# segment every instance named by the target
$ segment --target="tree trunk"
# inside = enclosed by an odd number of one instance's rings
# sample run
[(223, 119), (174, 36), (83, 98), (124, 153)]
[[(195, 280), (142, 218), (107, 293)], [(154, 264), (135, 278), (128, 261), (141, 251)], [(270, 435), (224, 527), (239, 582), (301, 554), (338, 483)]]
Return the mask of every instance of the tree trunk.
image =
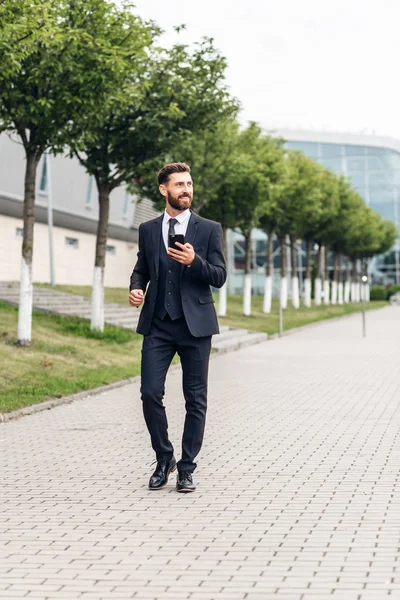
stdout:
[(29, 346), (31, 342), (32, 326), (32, 311), (33, 293), (32, 270), (33, 249), (34, 235), (35, 209), (36, 174), (40, 156), (27, 150), (26, 153), (26, 162), (24, 188), (23, 223), (23, 237), (21, 263), (20, 289), (18, 319), (17, 342), (18, 346)]
[(286, 265), (286, 235), (282, 235), (280, 239), (281, 259), (280, 285), (280, 302), (282, 309), (287, 309), (287, 288)]
[(350, 258), (346, 256), (346, 264), (345, 277), (344, 298), (344, 303), (349, 303), (350, 301), (351, 278), (350, 267)]
[[(226, 317), (227, 309), (227, 282), (225, 282), (223, 286), (219, 289), (218, 304), (218, 317)], [(223, 226), (223, 250), (226, 261), (227, 259), (227, 228)]]
[(109, 219), (109, 198), (110, 192), (108, 183), (98, 182), (99, 218), (97, 230), (95, 263), (93, 276), (92, 299), (91, 324), (91, 330), (104, 331), (104, 279), (105, 261)]
[(330, 290), (329, 267), (329, 254), (328, 247), (324, 245), (324, 304), (329, 306), (330, 302)]
[(340, 253), (338, 256), (338, 304), (341, 305), (343, 304), (343, 282), (342, 265), (343, 261), (342, 260), (342, 256)]
[(317, 260), (316, 272), (315, 287), (315, 305), (320, 306), (321, 304), (322, 293), (322, 288), (321, 277), (322, 273), (321, 269), (322, 265), (322, 246), (320, 243), (318, 247)]
[(306, 268), (304, 286), (304, 303), (306, 307), (311, 307), (311, 267), (312, 245), (312, 240), (309, 238), (306, 242)]
[(273, 236), (272, 232), (268, 234), (267, 249), (266, 272), (266, 277), (265, 282), (264, 293), (263, 312), (266, 314), (271, 312), (272, 300), (272, 291), (273, 269)]
[(338, 255), (335, 251), (334, 254), (334, 259), (333, 266), (334, 270), (332, 283), (331, 292), (331, 301), (332, 305), (337, 303), (338, 283)]
[(243, 312), (244, 316), (251, 316), (251, 231), (245, 234), (245, 269), (244, 280), (243, 303)]
[(300, 305), (299, 296), (299, 281), (297, 273), (297, 259), (295, 243), (295, 239), (293, 235), (291, 235), (290, 238), (291, 265), (292, 277), (292, 304), (295, 309), (298, 309)]

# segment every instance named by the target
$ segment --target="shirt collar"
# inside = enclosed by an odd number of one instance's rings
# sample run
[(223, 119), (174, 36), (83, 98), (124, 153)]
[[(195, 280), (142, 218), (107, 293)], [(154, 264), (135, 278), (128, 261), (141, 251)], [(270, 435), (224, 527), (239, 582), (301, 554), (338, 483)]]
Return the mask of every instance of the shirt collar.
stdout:
[(175, 217), (171, 217), (165, 210), (164, 215), (164, 223), (168, 223), (171, 218), (174, 218), (181, 224), (189, 218), (191, 213), (190, 209), (188, 208), (180, 213)]

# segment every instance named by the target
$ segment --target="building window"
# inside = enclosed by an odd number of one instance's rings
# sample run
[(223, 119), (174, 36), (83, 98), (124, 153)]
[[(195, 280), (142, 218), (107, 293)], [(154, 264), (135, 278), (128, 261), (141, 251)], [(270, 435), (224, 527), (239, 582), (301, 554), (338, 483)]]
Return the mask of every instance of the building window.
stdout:
[(16, 237), (19, 238), (23, 238), (23, 228), (16, 228)]
[(109, 245), (107, 246), (106, 247), (106, 253), (112, 255), (116, 255), (116, 247), (114, 246)]
[(47, 192), (48, 178), (47, 169), (48, 171), (48, 164), (47, 166), (48, 157), (45, 153), (43, 157), (42, 170), (40, 182), (40, 192)]
[(79, 240), (76, 238), (66, 237), (65, 239), (65, 243), (67, 247), (71, 247), (77, 249), (79, 248)]
[(85, 207), (90, 208), (92, 207), (92, 193), (94, 176), (93, 175), (89, 175), (89, 177), (86, 195), (85, 203)]

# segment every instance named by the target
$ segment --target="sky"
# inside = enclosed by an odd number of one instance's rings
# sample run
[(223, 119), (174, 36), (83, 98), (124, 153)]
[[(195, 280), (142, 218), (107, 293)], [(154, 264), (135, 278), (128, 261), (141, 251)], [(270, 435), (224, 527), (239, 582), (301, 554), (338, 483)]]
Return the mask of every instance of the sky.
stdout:
[[(216, 46), (228, 61), (227, 80), (231, 93), (240, 100), (242, 108), (240, 115), (241, 122), (256, 121), (267, 130), (288, 128), (376, 134), (400, 138), (400, 81), (399, 70), (400, 48), (400, 0), (185, 0), (135, 0), (136, 10), (142, 17), (154, 19), (165, 32), (163, 40), (166, 46), (176, 41), (190, 44), (206, 36), (214, 38)], [(177, 36), (172, 27), (184, 23), (187, 29)]]

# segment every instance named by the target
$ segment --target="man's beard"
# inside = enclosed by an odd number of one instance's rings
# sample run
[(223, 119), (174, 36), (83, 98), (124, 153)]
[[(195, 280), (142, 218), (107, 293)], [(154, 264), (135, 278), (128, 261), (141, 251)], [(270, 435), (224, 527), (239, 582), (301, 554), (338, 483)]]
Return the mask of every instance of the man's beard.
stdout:
[(183, 211), (190, 207), (192, 202), (192, 196), (190, 195), (181, 194), (177, 197), (172, 196), (172, 195), (167, 192), (167, 200), (170, 205), (176, 210)]

